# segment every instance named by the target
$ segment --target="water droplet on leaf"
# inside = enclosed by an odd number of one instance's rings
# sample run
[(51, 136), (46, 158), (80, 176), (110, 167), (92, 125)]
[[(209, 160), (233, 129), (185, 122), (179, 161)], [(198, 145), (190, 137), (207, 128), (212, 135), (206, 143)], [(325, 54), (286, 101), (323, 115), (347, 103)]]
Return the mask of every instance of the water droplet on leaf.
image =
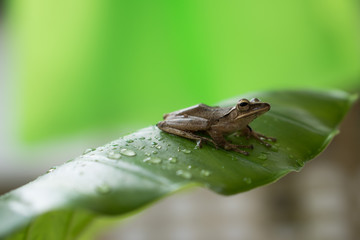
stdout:
[(112, 151), (110, 151), (107, 155), (108, 158), (113, 159), (120, 159), (121, 155), (122, 154)]
[(257, 158), (262, 160), (266, 160), (267, 159), (267, 155), (265, 153), (261, 153)]
[(176, 173), (176, 175), (180, 176), (186, 179), (190, 179), (192, 178), (192, 174), (189, 172), (181, 170), (177, 170)]
[(243, 180), (245, 183), (250, 184), (252, 183), (252, 179), (247, 177), (244, 177)]
[(175, 157), (171, 157), (167, 160), (171, 163), (176, 163), (177, 162), (177, 158)]
[(300, 160), (296, 160), (296, 162), (299, 167), (303, 167), (304, 166), (304, 162)]
[(162, 159), (161, 159), (157, 157), (149, 157), (147, 158), (146, 158), (142, 161), (145, 162), (146, 162), (154, 164), (158, 164), (162, 162)]
[(87, 154), (95, 150), (94, 148), (90, 148), (86, 149), (83, 153), (83, 155)]
[(52, 167), (46, 172), (49, 173), (53, 172), (56, 168), (57, 167)]
[(191, 153), (191, 150), (186, 149), (182, 149), (181, 151), (187, 154)]
[(206, 177), (210, 175), (212, 173), (210, 171), (203, 169), (202, 169), (200, 173), (202, 176), (206, 176)]
[(278, 146), (274, 145), (272, 145), (270, 149), (271, 150), (275, 152), (279, 151), (278, 150)]
[(102, 184), (102, 185), (97, 187), (96, 189), (96, 193), (97, 192), (100, 194), (107, 194), (111, 192), (111, 190), (110, 186), (106, 184)]
[(127, 149), (121, 149), (120, 152), (121, 154), (127, 156), (131, 156), (131, 157), (136, 155), (136, 154), (133, 150)]

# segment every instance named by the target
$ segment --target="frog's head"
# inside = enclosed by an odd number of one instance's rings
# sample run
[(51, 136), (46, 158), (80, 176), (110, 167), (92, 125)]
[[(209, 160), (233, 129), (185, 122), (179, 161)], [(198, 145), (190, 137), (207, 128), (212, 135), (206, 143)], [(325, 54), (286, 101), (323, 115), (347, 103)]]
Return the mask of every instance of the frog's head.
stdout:
[(239, 100), (236, 106), (237, 115), (236, 120), (241, 119), (250, 118), (249, 120), (251, 121), (262, 114), (270, 110), (270, 104), (263, 102), (256, 98), (251, 99), (250, 101), (244, 98), (244, 99)]

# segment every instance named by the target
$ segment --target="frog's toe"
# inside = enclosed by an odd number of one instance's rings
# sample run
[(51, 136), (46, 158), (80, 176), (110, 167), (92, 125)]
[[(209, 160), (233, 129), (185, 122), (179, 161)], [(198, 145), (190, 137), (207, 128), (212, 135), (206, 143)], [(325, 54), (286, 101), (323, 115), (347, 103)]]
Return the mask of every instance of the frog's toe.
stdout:
[(269, 140), (273, 142), (276, 142), (278, 140), (276, 138), (272, 137), (268, 137), (268, 141)]
[(270, 148), (271, 146), (272, 148), (272, 145), (268, 143), (265, 143), (265, 146)]
[(249, 154), (248, 152), (237, 148), (236, 148), (232, 150), (234, 150), (234, 151), (242, 154), (246, 156), (250, 155)]
[(253, 145), (252, 144), (250, 145), (239, 145), (240, 148), (243, 148), (254, 149)]
[(225, 144), (223, 148), (226, 150), (231, 150), (242, 154), (248, 156), (249, 154), (248, 152), (240, 149), (241, 148), (247, 148), (251, 149), (254, 147), (251, 145), (239, 145), (228, 143), (226, 144)]

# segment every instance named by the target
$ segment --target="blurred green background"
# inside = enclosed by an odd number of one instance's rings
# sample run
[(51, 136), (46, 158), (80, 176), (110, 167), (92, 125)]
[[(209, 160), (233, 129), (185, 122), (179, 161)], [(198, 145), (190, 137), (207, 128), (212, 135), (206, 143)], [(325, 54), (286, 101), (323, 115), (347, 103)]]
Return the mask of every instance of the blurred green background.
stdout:
[(29, 143), (41, 142), (46, 140), (97, 129), (111, 129), (126, 125), (130, 131), (139, 126), (146, 126), (158, 122), (164, 113), (202, 102), (208, 104), (249, 91), (279, 88), (308, 88), (312, 87), (352, 89), (359, 88), (360, 63), (359, 4), (355, 0), (247, 1), (115, 1), (67, 0), (59, 1), (43, 0), (7, 0), (5, 15), (7, 30), (11, 39), (12, 67), (15, 85), (17, 127), (20, 138)]

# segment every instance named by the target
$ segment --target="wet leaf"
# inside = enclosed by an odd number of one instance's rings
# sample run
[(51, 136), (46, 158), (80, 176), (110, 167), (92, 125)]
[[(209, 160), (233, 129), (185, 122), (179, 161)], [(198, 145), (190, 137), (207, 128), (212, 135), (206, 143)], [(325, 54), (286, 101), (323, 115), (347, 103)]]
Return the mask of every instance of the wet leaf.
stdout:
[(81, 156), (56, 168), (32, 182), (0, 197), (0, 237), (7, 236), (11, 239), (36, 239), (41, 236), (45, 239), (74, 239), (85, 235), (90, 226), (97, 223), (107, 215), (120, 216), (137, 210), (169, 194), (194, 185), (204, 186), (220, 194), (229, 195), (249, 190), (259, 186), (273, 182), (291, 171), (299, 171), (307, 161), (311, 160), (323, 150), (338, 132), (337, 128), (356, 97), (340, 91), (274, 91), (247, 94), (222, 102), (220, 106), (232, 106), (242, 97), (256, 97), (271, 104), (271, 110), (254, 121), (251, 126), (255, 131), (277, 138), (277, 143), (270, 142), (273, 146), (268, 148), (254, 140), (247, 140), (243, 137), (228, 136), (234, 143), (254, 145), (254, 150), (249, 150), (250, 156), (245, 156), (235, 152), (218, 149), (206, 144), (200, 149), (195, 148), (196, 142), (163, 132), (154, 126), (143, 129), (91, 151), (87, 151)]

